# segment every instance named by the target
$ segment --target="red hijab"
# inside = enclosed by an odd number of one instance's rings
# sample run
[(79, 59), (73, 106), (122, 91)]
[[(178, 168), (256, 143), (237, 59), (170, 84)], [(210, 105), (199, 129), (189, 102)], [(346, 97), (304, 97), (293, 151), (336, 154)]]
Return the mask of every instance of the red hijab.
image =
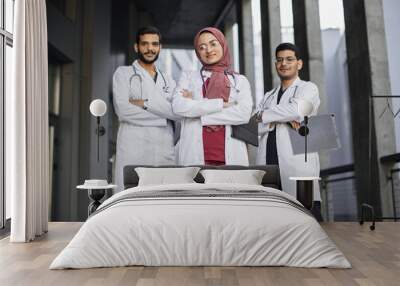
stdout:
[[(224, 36), (222, 32), (219, 29), (211, 27), (206, 27), (199, 31), (195, 37), (194, 42), (195, 49), (197, 57), (201, 61), (203, 65), (202, 70), (206, 70), (212, 72), (206, 91), (205, 97), (209, 99), (222, 98), (226, 102), (228, 101), (230, 93), (230, 83), (227, 74), (233, 74), (234, 72), (231, 67), (231, 61), (230, 52)], [(211, 65), (202, 62), (200, 57), (197, 51), (200, 34), (205, 32), (211, 33), (218, 41), (222, 47), (223, 51), (223, 55), (219, 62)]]

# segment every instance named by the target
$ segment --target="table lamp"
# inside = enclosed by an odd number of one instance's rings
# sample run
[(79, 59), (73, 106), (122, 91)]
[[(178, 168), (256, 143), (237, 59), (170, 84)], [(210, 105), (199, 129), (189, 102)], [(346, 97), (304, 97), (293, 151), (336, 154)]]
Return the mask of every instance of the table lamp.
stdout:
[(107, 110), (107, 106), (105, 102), (103, 100), (99, 99), (94, 99), (90, 104), (89, 109), (91, 114), (97, 118), (97, 126), (96, 130), (97, 138), (97, 160), (99, 163), (99, 137), (104, 135), (106, 130), (103, 126), (100, 126), (100, 117), (101, 117), (105, 114)]

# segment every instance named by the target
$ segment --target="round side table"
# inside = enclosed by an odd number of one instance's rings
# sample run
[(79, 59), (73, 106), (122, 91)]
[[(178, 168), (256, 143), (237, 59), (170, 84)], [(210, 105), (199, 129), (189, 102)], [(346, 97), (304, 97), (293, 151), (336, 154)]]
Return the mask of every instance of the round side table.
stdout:
[(84, 185), (80, 185), (76, 187), (79, 190), (83, 190), (81, 189), (87, 190), (89, 199), (90, 199), (90, 203), (88, 207), (88, 217), (94, 212), (95, 212), (100, 205), (103, 198), (106, 192), (106, 190), (115, 188), (118, 186), (114, 185), (98, 186)]

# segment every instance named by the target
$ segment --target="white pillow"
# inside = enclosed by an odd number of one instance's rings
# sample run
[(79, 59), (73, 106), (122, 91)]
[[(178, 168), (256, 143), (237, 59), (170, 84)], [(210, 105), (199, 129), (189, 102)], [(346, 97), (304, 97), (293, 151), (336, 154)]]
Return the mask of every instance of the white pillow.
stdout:
[(206, 184), (213, 183), (231, 183), (240, 184), (257, 185), (261, 185), (263, 177), (266, 172), (261, 170), (227, 170), (209, 169), (205, 169), (200, 172), (204, 178)]
[(173, 184), (195, 183), (193, 179), (195, 178), (200, 169), (199, 167), (194, 167), (172, 168), (156, 168), (137, 167), (135, 170), (139, 177), (139, 181), (138, 186), (158, 185)]

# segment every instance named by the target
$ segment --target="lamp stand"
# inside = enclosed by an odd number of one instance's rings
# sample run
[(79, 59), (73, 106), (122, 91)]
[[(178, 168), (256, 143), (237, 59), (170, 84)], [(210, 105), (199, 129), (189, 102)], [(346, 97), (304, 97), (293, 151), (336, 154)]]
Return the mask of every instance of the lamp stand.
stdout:
[(304, 117), (305, 131), (306, 129), (305, 136), (305, 162), (307, 162), (307, 144), (308, 126), (307, 128), (308, 122), (308, 116), (306, 116)]
[(100, 131), (100, 118), (101, 117), (97, 116), (97, 127), (96, 131), (97, 135), (97, 162), (99, 162), (99, 141), (100, 133), (99, 135)]
[(102, 126), (100, 126), (100, 116), (95, 117), (97, 118), (97, 126), (96, 130), (97, 138), (97, 162), (99, 162), (99, 137), (104, 135), (105, 133), (105, 128)]

